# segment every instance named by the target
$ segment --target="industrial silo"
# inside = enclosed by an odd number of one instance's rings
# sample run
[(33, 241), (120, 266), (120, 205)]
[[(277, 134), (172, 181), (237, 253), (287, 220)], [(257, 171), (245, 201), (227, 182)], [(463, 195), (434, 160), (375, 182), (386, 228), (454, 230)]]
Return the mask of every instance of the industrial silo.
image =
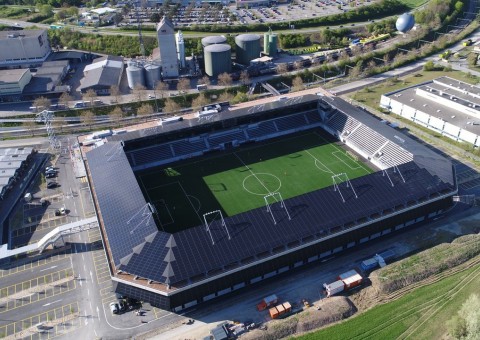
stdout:
[(144, 66), (145, 72), (145, 81), (147, 88), (151, 89), (155, 88), (156, 84), (160, 81), (161, 77), (161, 66), (156, 64), (148, 64)]
[(218, 35), (220, 36), (208, 36), (202, 39), (201, 41), (202, 45), (205, 48), (207, 46), (215, 44), (225, 44), (227, 41), (226, 37), (222, 35)]
[(205, 71), (208, 76), (215, 77), (222, 73), (227, 72), (227, 73), (231, 72), (231, 46), (227, 44), (212, 44), (214, 45), (209, 45), (204, 48)]
[(126, 68), (127, 75), (128, 85), (130, 89), (132, 89), (137, 85), (145, 86), (144, 70), (143, 65), (135, 61), (131, 61), (127, 63), (127, 70)]
[(242, 34), (235, 37), (236, 49), (236, 62), (245, 65), (249, 65), (250, 61), (260, 57), (261, 48), (260, 41), (260, 36), (256, 34)]
[(277, 34), (270, 34), (269, 49), (269, 56), (271, 56), (272, 57), (277, 55), (278, 47), (278, 38)]

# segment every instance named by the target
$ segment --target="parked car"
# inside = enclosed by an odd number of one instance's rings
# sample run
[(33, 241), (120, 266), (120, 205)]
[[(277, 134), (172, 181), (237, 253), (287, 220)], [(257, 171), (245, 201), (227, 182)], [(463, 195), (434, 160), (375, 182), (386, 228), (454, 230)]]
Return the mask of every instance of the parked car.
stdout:
[(50, 205), (52, 203), (48, 200), (46, 199), (42, 199), (44, 200), (41, 200), (41, 203), (43, 207), (46, 207)]
[(46, 173), (45, 176), (47, 178), (53, 178), (57, 176), (57, 173), (53, 172), (49, 172), (51, 173)]
[(119, 307), (118, 303), (114, 302), (113, 302), (109, 305), (110, 307), (110, 311), (111, 309), (112, 314), (118, 314), (119, 312)]
[(64, 207), (62, 207), (58, 209), (55, 212), (55, 216), (59, 216), (67, 214), (66, 213), (66, 208)]
[(47, 188), (50, 189), (56, 188), (58, 185), (58, 183), (56, 182), (48, 182), (47, 184)]

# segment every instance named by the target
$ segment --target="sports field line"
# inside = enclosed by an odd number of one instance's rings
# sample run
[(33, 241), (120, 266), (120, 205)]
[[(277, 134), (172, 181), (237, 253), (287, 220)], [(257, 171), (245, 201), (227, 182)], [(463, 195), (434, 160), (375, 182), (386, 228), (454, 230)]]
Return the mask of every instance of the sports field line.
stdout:
[(180, 186), (183, 192), (190, 204), (192, 208), (195, 212), (195, 213), (199, 219), (201, 225), (202, 223), (203, 225), (203, 221), (202, 219), (196, 210), (193, 204), (190, 199), (189, 195), (188, 195), (180, 182), (177, 182)]
[[(307, 153), (316, 161), (314, 162), (318, 162), (319, 163), (328, 170), (328, 172), (328, 173), (335, 174), (335, 173), (319, 160), (307, 150), (303, 150)], [(321, 169), (317, 167), (317, 169), (321, 170), (322, 171)], [(327, 172), (327, 171), (323, 171), (326, 172)]]
[(162, 222), (157, 214), (158, 219), (160, 222), (162, 227), (165, 226), (167, 226), (174, 223), (175, 222), (173, 217), (166, 203), (165, 199), (159, 199), (161, 200), (154, 201), (153, 204), (156, 205), (156, 202), (162, 202), (167, 211), (171, 221), (167, 223), (162, 223)]
[[(315, 134), (325, 142), (330, 143), (328, 144), (334, 145), (332, 146), (338, 150), (336, 151), (338, 151), (342, 152), (346, 150), (344, 150), (339, 147), (335, 142), (331, 142), (331, 143), (324, 139), (323, 136), (322, 136), (315, 131), (313, 133)], [(363, 169), (364, 169), (367, 174), (370, 174), (370, 172), (366, 169), (362, 163), (363, 162), (357, 161), (357, 164)]]
[[(337, 150), (337, 151), (332, 152), (332, 155), (338, 159), (339, 161), (343, 163), (352, 170), (356, 170), (362, 167), (359, 166), (355, 167), (352, 167), (338, 156), (337, 153), (340, 153), (341, 155), (345, 155), (347, 154), (340, 151)], [(358, 166), (358, 163), (352, 159), (352, 161), (354, 161)]]
[[(233, 153), (240, 161), (249, 171), (257, 180), (266, 190), (268, 193), (268, 195), (272, 194), (272, 193), (264, 184), (256, 175), (243, 161), (235, 152)], [(276, 202), (276, 198), (274, 196), (274, 198)]]

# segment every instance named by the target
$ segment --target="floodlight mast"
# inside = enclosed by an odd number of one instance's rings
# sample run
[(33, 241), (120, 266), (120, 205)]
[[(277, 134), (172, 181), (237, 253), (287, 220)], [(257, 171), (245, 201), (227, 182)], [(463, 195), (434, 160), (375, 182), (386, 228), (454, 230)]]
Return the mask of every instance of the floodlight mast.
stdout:
[(140, 219), (140, 221), (136, 224), (134, 228), (130, 230), (130, 234), (132, 234), (139, 228), (144, 224), (146, 225), (144, 226), (149, 226), (151, 220), (154, 213), (158, 213), (157, 212), (155, 208), (152, 204), (148, 203), (147, 203), (141, 207), (127, 222), (127, 226), (128, 225), (137, 217), (137, 215), (141, 214)]
[(406, 182), (400, 170), (394, 160), (388, 157), (384, 157), (384, 162), (389, 166), (393, 168), (393, 172), (395, 173), (398, 171), (399, 174), (403, 182), (406, 183)]
[[(345, 180), (347, 188), (351, 188), (352, 191), (357, 199), (358, 199), (358, 196), (346, 173), (340, 173), (332, 176), (333, 185), (334, 187), (334, 191), (338, 191), (343, 202), (344, 204), (345, 202), (345, 200), (343, 194), (342, 194), (340, 189), (339, 184), (341, 184), (341, 177), (345, 178)], [(338, 184), (337, 182), (337, 178), (339, 182)]]

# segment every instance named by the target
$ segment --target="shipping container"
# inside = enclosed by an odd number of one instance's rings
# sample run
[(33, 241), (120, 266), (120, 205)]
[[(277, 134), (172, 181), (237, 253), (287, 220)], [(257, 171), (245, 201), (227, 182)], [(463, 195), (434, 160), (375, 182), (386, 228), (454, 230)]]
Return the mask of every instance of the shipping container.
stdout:
[(369, 258), (368, 260), (362, 261), (360, 266), (362, 270), (366, 272), (372, 270), (378, 266), (378, 263), (376, 258)]
[(325, 283), (323, 285), (324, 289), (326, 290), (327, 296), (328, 297), (339, 293), (343, 291), (345, 287), (345, 286), (342, 280), (338, 280), (329, 284)]
[(363, 279), (361, 275), (359, 274), (354, 270), (350, 270), (350, 271), (340, 274), (338, 277), (339, 280), (342, 280), (345, 286), (345, 289), (350, 289), (357, 286), (361, 284)]
[(257, 305), (257, 307), (258, 311), (262, 311), (269, 307), (274, 305), (277, 304), (278, 300), (277, 296), (274, 294), (271, 295), (266, 297)]
[(284, 316), (285, 316), (291, 312), (291, 305), (289, 302), (285, 302), (282, 304), (280, 304), (275, 307), (270, 308), (269, 311), (271, 318), (274, 319)]
[(386, 261), (391, 259), (395, 257), (396, 255), (394, 251), (392, 250), (387, 250), (378, 254), (380, 256)]

